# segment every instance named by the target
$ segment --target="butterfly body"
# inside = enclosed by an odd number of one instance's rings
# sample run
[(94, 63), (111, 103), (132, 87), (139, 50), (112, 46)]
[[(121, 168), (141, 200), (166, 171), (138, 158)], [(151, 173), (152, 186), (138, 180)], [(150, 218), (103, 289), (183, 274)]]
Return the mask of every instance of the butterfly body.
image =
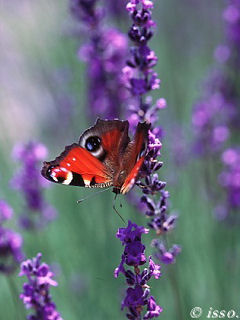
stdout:
[(113, 186), (114, 193), (127, 193), (133, 186), (138, 175), (144, 159), (148, 136), (148, 130), (151, 124), (143, 123), (139, 123), (134, 137), (131, 142), (128, 135), (129, 121), (111, 120), (104, 120), (98, 119), (95, 125), (84, 132), (81, 136), (79, 142), (66, 147), (62, 154), (54, 160), (49, 162), (45, 162), (42, 171), (42, 175), (47, 179), (53, 182), (61, 184), (80, 186), (90, 188), (101, 188)]

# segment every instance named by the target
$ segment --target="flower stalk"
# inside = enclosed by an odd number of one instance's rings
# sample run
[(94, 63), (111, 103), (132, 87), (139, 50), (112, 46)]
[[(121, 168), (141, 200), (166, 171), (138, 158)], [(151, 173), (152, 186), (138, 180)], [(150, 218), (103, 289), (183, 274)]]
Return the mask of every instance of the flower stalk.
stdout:
[[(145, 265), (147, 261), (145, 254), (145, 247), (142, 243), (141, 238), (142, 234), (146, 234), (149, 230), (143, 227), (138, 226), (130, 221), (128, 221), (128, 226), (125, 228), (120, 228), (115, 236), (121, 240), (124, 250), (121, 260), (120, 265), (116, 268), (114, 274), (117, 278), (121, 272), (125, 277), (126, 282), (128, 286), (125, 296), (122, 302), (122, 309), (127, 308), (126, 318), (133, 320), (150, 319), (159, 316), (162, 311), (162, 308), (156, 304), (154, 297), (150, 295), (150, 287), (147, 282), (153, 277), (158, 280), (161, 275), (160, 266), (155, 264), (151, 257), (148, 258), (148, 268), (145, 267), (141, 272), (141, 266)], [(134, 269), (127, 269), (130, 267)]]
[(120, 70), (122, 69), (126, 56), (127, 44), (127, 40), (125, 36), (115, 28), (110, 28), (105, 25), (105, 14), (99, 0), (71, 0), (70, 5), (71, 11), (76, 20), (81, 23), (81, 28), (86, 36), (86, 42), (79, 50), (79, 58), (86, 63), (87, 93), (88, 100), (87, 105), (88, 116), (92, 121), (99, 117), (103, 117), (109, 119), (119, 118), (121, 117), (126, 95), (126, 90), (122, 83)]
[(48, 223), (56, 218), (57, 213), (55, 209), (45, 201), (43, 191), (48, 185), (45, 179), (43, 179), (40, 173), (40, 162), (46, 158), (47, 150), (43, 144), (35, 142), (28, 142), (30, 143), (16, 145), (13, 151), (13, 158), (21, 163), (21, 167), (11, 181), (11, 187), (21, 192), (24, 202), (24, 212), (21, 216), (19, 222), (21, 227), (26, 230), (35, 230), (44, 228)]
[(49, 291), (51, 286), (57, 286), (58, 284), (53, 278), (54, 275), (51, 271), (49, 267), (46, 263), (41, 263), (41, 253), (38, 253), (36, 257), (31, 260), (29, 259), (25, 261), (21, 264), (21, 270), (18, 276), (27, 276), (28, 282), (23, 283), (23, 291), (20, 295), (20, 298), (23, 302), (27, 310), (28, 309), (32, 309), (33, 313), (28, 316), (28, 320), (63, 320), (59, 313), (56, 309), (56, 306), (52, 300), (51, 296)]
[[(152, 11), (154, 6), (153, 1), (147, 0), (130, 0), (126, 7), (130, 15), (132, 23), (128, 33), (129, 38), (132, 42), (133, 46), (130, 51), (130, 56), (123, 70), (123, 80), (130, 93), (131, 101), (128, 113), (128, 117), (131, 129), (135, 127), (139, 121), (148, 121), (152, 126), (148, 138), (147, 154), (141, 172), (140, 180), (136, 183), (140, 188), (143, 195), (140, 199), (141, 204), (139, 206), (139, 201), (136, 196), (136, 205), (150, 220), (148, 227), (154, 230), (158, 236), (167, 233), (175, 227), (177, 215), (168, 213), (168, 204), (169, 192), (165, 190), (166, 183), (160, 180), (157, 172), (162, 166), (162, 162), (158, 160), (162, 146), (160, 139), (162, 136), (162, 128), (157, 125), (158, 119), (158, 112), (167, 106), (165, 98), (159, 98), (154, 104), (151, 97), (146, 95), (155, 90), (160, 88), (160, 80), (153, 68), (156, 66), (158, 59), (154, 51), (150, 49), (149, 42), (154, 34), (153, 29), (156, 25), (152, 18)], [(160, 244), (154, 246), (158, 251), (157, 256), (162, 262), (167, 261), (163, 258), (165, 253), (158, 248), (165, 247), (165, 244), (156, 240)], [(170, 261), (174, 262), (176, 256), (180, 251), (180, 246), (175, 252), (175, 257)], [(167, 253), (171, 254), (171, 248)]]
[(13, 216), (13, 209), (4, 200), (0, 200), (0, 273), (7, 275), (12, 274), (16, 269), (22, 260), (24, 256), (22, 250), (22, 243), (23, 241), (21, 235), (12, 230), (7, 228), (3, 225), (6, 221), (10, 220)]
[[(239, 108), (240, 98), (239, 85), (240, 79), (239, 75), (240, 63), (239, 53), (240, 43), (240, 2), (235, 0), (230, 0), (224, 9), (222, 15), (224, 21), (225, 31), (225, 39), (223, 44), (218, 45), (214, 52), (215, 61), (215, 65), (207, 79), (204, 88), (204, 94), (195, 105), (193, 109), (192, 120), (195, 133), (194, 144), (194, 151), (200, 157), (204, 156), (204, 160), (208, 157), (204, 168), (205, 172), (206, 187), (208, 195), (216, 207), (214, 212), (218, 220), (232, 219), (231, 213), (239, 209), (238, 197), (239, 193), (237, 180), (239, 169), (235, 161), (239, 156), (239, 141), (240, 115)], [(218, 193), (222, 191), (224, 201), (219, 202), (219, 197)]]

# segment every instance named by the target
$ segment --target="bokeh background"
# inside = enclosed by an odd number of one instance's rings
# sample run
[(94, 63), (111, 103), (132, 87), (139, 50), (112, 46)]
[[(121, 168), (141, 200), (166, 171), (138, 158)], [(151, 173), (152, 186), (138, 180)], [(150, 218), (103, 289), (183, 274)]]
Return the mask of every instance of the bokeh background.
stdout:
[[(176, 229), (170, 234), (171, 242), (181, 245), (182, 251), (173, 265), (162, 267), (162, 278), (152, 282), (152, 291), (164, 310), (160, 318), (167, 320), (190, 319), (189, 313), (193, 306), (203, 307), (205, 317), (210, 307), (220, 310), (239, 310), (239, 229), (237, 225), (230, 225), (217, 221), (213, 214), (214, 204), (210, 201), (204, 174), (208, 161), (194, 157), (191, 152), (193, 133), (191, 121), (193, 104), (201, 94), (201, 82), (214, 63), (213, 50), (224, 38), (222, 14), (225, 1), (161, 0), (155, 2), (154, 17), (158, 25), (156, 33), (151, 45), (160, 59), (156, 68), (162, 82), (161, 89), (153, 95), (166, 98), (169, 106), (160, 113), (160, 123), (164, 130), (162, 157), (164, 165), (159, 176), (168, 183), (167, 187), (171, 194), (170, 206), (180, 214)], [(77, 51), (84, 39), (69, 11), (69, 2), (65, 0), (51, 1), (42, 0), (36, 1), (25, 0), (21, 1), (2, 1), (0, 15), (0, 36), (1, 40), (0, 61), (0, 146), (0, 197), (6, 200), (14, 209), (16, 218), (23, 212), (23, 202), (20, 194), (9, 187), (9, 182), (19, 167), (12, 157), (14, 144), (31, 140), (44, 142), (50, 152), (47, 159), (51, 160), (63, 150), (64, 146), (78, 140), (79, 135), (90, 125), (86, 112), (86, 79), (84, 63), (77, 58)], [(96, 320), (125, 319), (125, 314), (119, 310), (125, 286), (123, 277), (113, 278), (113, 272), (120, 260), (122, 249), (120, 242), (115, 236), (116, 230), (124, 225), (112, 209), (113, 195), (110, 190), (78, 205), (77, 200), (88, 195), (91, 191), (78, 188), (52, 185), (45, 192), (45, 198), (58, 210), (58, 218), (41, 231), (22, 232), (24, 239), (24, 252), (29, 259), (39, 252), (43, 252), (43, 260), (53, 266), (59, 286), (51, 290), (53, 298), (63, 318), (67, 320), (86, 319)], [(12, 297), (7, 278), (0, 274), (0, 320), (25, 319), (20, 303), (18, 307)], [(140, 214), (122, 197), (121, 216), (146, 226), (146, 218)], [(130, 22), (127, 16), (111, 21), (125, 33)], [(11, 278), (19, 292), (24, 279), (18, 279), (16, 272)], [(151, 253), (150, 241), (154, 235), (150, 234), (142, 238), (147, 245), (147, 253)], [(9, 222), (12, 228), (20, 230), (15, 220)], [(223, 197), (219, 190), (219, 198)]]

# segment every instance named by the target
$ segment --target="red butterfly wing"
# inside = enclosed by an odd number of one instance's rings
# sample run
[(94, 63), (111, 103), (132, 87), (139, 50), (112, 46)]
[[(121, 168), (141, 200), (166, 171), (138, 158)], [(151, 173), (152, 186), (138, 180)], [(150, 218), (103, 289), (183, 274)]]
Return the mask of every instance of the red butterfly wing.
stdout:
[(108, 186), (112, 184), (112, 179), (103, 163), (101, 162), (88, 151), (76, 144), (66, 147), (65, 151), (57, 158), (53, 161), (49, 162), (45, 162), (42, 171), (42, 175), (49, 180), (53, 182), (71, 185), (89, 187), (101, 187)]
[(142, 123), (138, 123), (138, 124), (134, 138), (129, 144), (126, 150), (125, 156), (123, 160), (124, 166), (129, 168), (129, 171), (122, 186), (121, 185), (120, 193), (124, 194), (130, 191), (139, 175), (139, 172), (143, 164), (145, 157), (147, 145), (148, 137), (148, 131), (151, 124), (146, 122)]
[(101, 139), (102, 152), (98, 153), (91, 153), (97, 157), (104, 162), (110, 172), (116, 173), (118, 169), (124, 153), (127, 146), (129, 142), (128, 131), (129, 124), (128, 121), (112, 120), (104, 120), (98, 119), (94, 126), (86, 130), (80, 138), (79, 143), (80, 146), (85, 147), (86, 143), (90, 136), (100, 137)]
[(120, 193), (125, 194), (130, 191), (130, 190), (134, 185), (139, 174), (139, 170), (140, 170), (144, 161), (144, 156), (137, 161), (135, 165), (126, 178), (123, 185), (122, 186), (120, 190)]

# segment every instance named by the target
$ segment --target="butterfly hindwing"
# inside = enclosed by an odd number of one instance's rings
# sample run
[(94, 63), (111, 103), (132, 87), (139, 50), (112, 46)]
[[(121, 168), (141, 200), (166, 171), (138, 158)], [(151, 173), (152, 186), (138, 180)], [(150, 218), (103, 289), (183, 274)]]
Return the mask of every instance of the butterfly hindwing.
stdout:
[(127, 176), (122, 186), (121, 185), (120, 193), (125, 194), (130, 191), (130, 190), (134, 185), (139, 174), (139, 172), (143, 164), (144, 160), (144, 156), (138, 160), (130, 172)]
[(128, 192), (133, 186), (135, 182), (139, 175), (139, 172), (143, 164), (145, 157), (147, 147), (148, 137), (148, 131), (150, 128), (150, 123), (143, 122), (145, 123), (138, 123), (138, 124), (134, 138), (129, 144), (126, 150), (125, 156), (124, 163), (128, 163), (130, 169), (121, 187), (120, 192), (120, 193), (124, 194)]

